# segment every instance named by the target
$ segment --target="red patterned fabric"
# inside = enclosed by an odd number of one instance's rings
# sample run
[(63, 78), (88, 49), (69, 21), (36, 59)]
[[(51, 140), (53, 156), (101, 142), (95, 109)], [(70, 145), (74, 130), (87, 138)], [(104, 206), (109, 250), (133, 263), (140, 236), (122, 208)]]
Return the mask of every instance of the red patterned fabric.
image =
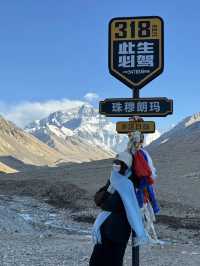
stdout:
[(143, 155), (141, 151), (137, 151), (134, 156), (133, 165), (133, 169), (135, 174), (139, 179), (143, 177), (147, 177), (147, 181), (149, 184), (153, 184), (154, 182), (154, 181), (151, 177), (152, 173), (147, 161), (145, 160)]

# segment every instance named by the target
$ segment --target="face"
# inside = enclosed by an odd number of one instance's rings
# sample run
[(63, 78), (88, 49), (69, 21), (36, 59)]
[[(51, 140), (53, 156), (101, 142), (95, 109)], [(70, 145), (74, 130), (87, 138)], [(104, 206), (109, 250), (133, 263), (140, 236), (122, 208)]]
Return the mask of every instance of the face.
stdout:
[(121, 161), (117, 159), (114, 159), (113, 161), (113, 165), (114, 164), (120, 165), (121, 163)]
[(137, 150), (141, 148), (141, 143), (135, 142), (134, 145), (135, 149)]
[(117, 159), (116, 158), (113, 162), (113, 170), (120, 173), (122, 175), (124, 175), (126, 171), (128, 168), (125, 163)]
[(130, 132), (129, 130), (128, 135), (129, 140), (132, 134), (131, 130)]
[[(143, 143), (139, 137), (138, 138), (133, 144), (136, 151), (137, 150), (141, 148)], [(129, 141), (133, 135), (133, 132), (129, 131), (131, 132), (128, 132), (128, 135)]]

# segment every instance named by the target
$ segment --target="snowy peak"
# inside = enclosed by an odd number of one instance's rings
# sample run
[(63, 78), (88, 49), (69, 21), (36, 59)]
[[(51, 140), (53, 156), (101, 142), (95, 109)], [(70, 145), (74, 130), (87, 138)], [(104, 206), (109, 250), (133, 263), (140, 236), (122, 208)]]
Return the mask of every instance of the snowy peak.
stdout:
[(82, 118), (91, 117), (98, 116), (99, 114), (97, 110), (92, 107), (94, 106), (87, 104), (82, 105), (79, 109), (78, 114), (78, 116)]
[(88, 104), (84, 104), (84, 105), (68, 110), (62, 110), (52, 113), (47, 117), (39, 121), (37, 120), (25, 127), (25, 129), (32, 132), (37, 129), (45, 127), (49, 124), (49, 125), (53, 125), (59, 128), (64, 127), (69, 129), (74, 130), (78, 128), (83, 124), (89, 123), (92, 124), (99, 124), (99, 123), (103, 125), (106, 122), (104, 117), (100, 115), (99, 115), (98, 111)]
[(197, 113), (191, 116), (188, 120), (188, 121), (185, 122), (185, 127), (188, 127), (198, 122), (200, 122), (200, 112)]
[(192, 137), (195, 135), (200, 135), (200, 113), (197, 113), (193, 115), (185, 118), (179, 123), (170, 130), (161, 135), (158, 139), (151, 143), (150, 146), (159, 145), (164, 145), (168, 144), (172, 141), (177, 141), (181, 139), (186, 138)]
[(55, 147), (55, 141), (52, 141), (53, 134), (54, 135), (63, 140), (69, 140), (71, 138), (75, 139), (82, 143), (93, 146), (99, 149), (101, 149), (110, 153), (114, 151), (117, 152), (123, 150), (126, 145), (127, 141), (127, 136), (117, 134), (115, 127), (115, 123), (113, 123), (103, 116), (99, 114), (98, 110), (89, 104), (84, 104), (84, 105), (74, 108), (66, 110), (60, 110), (51, 114), (47, 117), (39, 121), (36, 121), (28, 125), (25, 130), (37, 137), (52, 147)]

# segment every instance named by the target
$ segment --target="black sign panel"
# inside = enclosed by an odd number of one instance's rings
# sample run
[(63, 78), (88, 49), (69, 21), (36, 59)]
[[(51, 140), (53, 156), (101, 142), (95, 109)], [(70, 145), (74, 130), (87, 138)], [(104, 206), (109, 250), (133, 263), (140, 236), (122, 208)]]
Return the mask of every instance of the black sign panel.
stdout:
[(111, 74), (128, 86), (133, 89), (140, 89), (153, 79), (157, 77), (163, 71), (164, 61), (163, 24), (163, 20), (159, 17), (131, 17), (127, 18), (115, 18), (110, 21), (109, 26), (109, 70)]
[(99, 106), (99, 113), (109, 117), (128, 117), (132, 116), (153, 117), (163, 117), (173, 113), (173, 100), (169, 99), (162, 97), (164, 98), (140, 98), (136, 99), (130, 98), (121, 98), (105, 99), (104, 101), (100, 101)]

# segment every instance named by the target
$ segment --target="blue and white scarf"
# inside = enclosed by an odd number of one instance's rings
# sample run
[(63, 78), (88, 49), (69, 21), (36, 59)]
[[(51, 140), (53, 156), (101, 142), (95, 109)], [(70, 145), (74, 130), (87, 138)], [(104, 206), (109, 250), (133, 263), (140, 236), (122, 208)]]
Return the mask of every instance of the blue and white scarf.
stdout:
[[(125, 209), (128, 221), (132, 229), (133, 230), (134, 230), (136, 234), (136, 238), (135, 245), (139, 245), (148, 243), (149, 241), (149, 237), (147, 232), (145, 231), (144, 226), (142, 219), (141, 213), (136, 196), (133, 184), (128, 178), (130, 176), (130, 172), (129, 171), (126, 175), (122, 175), (117, 172), (113, 171), (111, 172), (110, 181), (112, 186), (119, 194), (123, 202)], [(95, 244), (100, 243), (101, 243), (101, 237), (100, 228), (103, 223), (108, 217), (111, 213), (112, 212), (102, 211), (97, 217), (93, 226), (92, 233), (93, 240)]]

